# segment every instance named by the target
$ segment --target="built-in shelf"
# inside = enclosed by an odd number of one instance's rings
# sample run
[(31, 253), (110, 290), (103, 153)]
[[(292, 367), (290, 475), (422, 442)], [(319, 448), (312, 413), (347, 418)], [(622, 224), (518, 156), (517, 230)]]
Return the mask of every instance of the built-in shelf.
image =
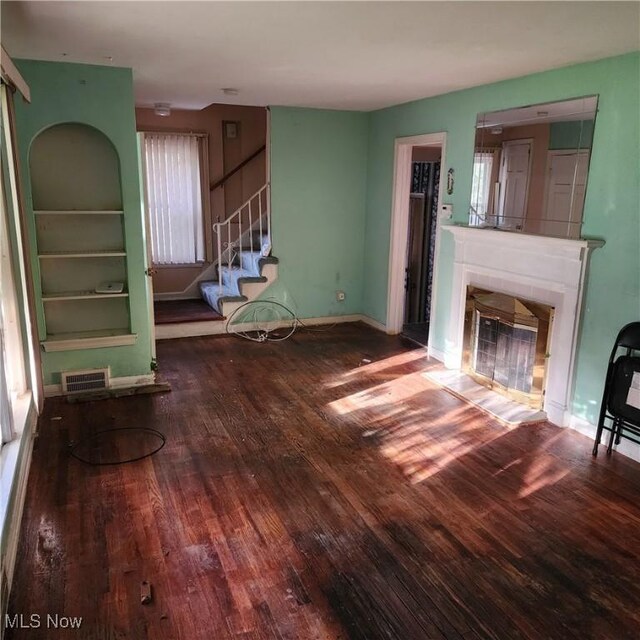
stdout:
[(123, 210), (36, 210), (33, 212), (37, 215), (123, 215)]
[(43, 293), (42, 297), (43, 301), (59, 301), (82, 300), (100, 299), (107, 298), (121, 298), (128, 297), (128, 292), (110, 293), (98, 293), (90, 291), (79, 291), (77, 292), (49, 293), (51, 294)]
[[(30, 155), (30, 164), (35, 231), (40, 277), (39, 308), (44, 320), (41, 345), (45, 352), (83, 350), (133, 345), (137, 337), (131, 330), (130, 295), (126, 292), (128, 280), (124, 216), (118, 154), (106, 136), (98, 130), (83, 124), (65, 123), (43, 130), (33, 142)], [(98, 287), (99, 283), (122, 283), (124, 291), (116, 293)], [(55, 157), (56, 172), (50, 170)]]
[(39, 254), (38, 258), (45, 259), (88, 258), (122, 257), (126, 256), (126, 251), (117, 251), (103, 250), (101, 251), (90, 251), (84, 252), (78, 251), (56, 252), (46, 252)]
[(43, 348), (46, 352), (63, 351), (98, 348), (103, 348), (121, 346), (129, 346), (135, 344), (137, 338), (137, 334), (132, 334), (128, 328), (107, 330), (75, 332), (71, 333), (48, 334), (46, 340), (41, 342)]

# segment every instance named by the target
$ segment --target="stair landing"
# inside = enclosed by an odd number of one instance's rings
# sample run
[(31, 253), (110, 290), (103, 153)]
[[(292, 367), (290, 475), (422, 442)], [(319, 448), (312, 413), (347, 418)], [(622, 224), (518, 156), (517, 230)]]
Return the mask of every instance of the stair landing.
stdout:
[(203, 300), (194, 299), (192, 300), (174, 300), (154, 301), (155, 325), (209, 321), (223, 321), (225, 317), (213, 309)]

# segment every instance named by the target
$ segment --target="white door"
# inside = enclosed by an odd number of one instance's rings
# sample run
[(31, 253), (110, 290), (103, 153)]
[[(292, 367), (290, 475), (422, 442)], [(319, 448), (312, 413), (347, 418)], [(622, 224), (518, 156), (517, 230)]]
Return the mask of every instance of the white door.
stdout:
[(156, 356), (155, 322), (154, 307), (153, 278), (154, 273), (151, 250), (151, 233), (149, 217), (146, 204), (147, 200), (147, 194), (146, 175), (144, 151), (144, 133), (138, 133), (139, 170), (142, 189), (142, 210), (145, 232), (145, 270), (147, 289), (148, 312), (150, 337), (151, 343), (151, 355), (155, 364)]
[(513, 229), (523, 229), (528, 197), (528, 188), (530, 168), (531, 140), (518, 140), (503, 143), (500, 177), (500, 195), (498, 213), (498, 226)]
[(569, 150), (565, 151), (549, 151), (547, 165), (547, 178), (545, 212), (541, 232), (550, 235), (570, 237), (579, 237), (585, 196), (589, 159), (589, 150), (582, 151)]

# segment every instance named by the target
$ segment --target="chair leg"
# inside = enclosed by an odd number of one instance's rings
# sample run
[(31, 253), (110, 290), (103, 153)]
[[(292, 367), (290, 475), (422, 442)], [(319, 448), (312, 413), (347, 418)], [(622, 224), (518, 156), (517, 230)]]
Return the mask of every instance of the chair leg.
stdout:
[(618, 445), (620, 444), (622, 436), (623, 436), (623, 424), (621, 420), (618, 425), (617, 432), (616, 430), (615, 444)]
[(614, 440), (618, 431), (619, 425), (619, 419), (614, 419), (612, 426), (611, 432), (607, 449), (607, 454), (610, 455), (612, 451)]
[(602, 435), (607, 417), (606, 408), (607, 396), (606, 390), (601, 403), (600, 413), (598, 421), (597, 428), (594, 445), (592, 452), (592, 456), (597, 456), (599, 443), (601, 443)]
[(601, 438), (603, 429), (603, 420), (601, 419), (598, 424), (593, 447), (592, 454), (593, 456), (597, 456), (598, 451), (598, 447), (601, 442)]

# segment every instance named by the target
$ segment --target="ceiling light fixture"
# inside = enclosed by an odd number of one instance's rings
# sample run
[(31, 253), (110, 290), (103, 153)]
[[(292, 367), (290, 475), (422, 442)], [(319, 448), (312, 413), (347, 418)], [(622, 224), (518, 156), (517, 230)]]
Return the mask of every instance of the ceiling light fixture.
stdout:
[(154, 103), (154, 113), (159, 116), (166, 117), (170, 115), (171, 111), (171, 107), (170, 103)]

